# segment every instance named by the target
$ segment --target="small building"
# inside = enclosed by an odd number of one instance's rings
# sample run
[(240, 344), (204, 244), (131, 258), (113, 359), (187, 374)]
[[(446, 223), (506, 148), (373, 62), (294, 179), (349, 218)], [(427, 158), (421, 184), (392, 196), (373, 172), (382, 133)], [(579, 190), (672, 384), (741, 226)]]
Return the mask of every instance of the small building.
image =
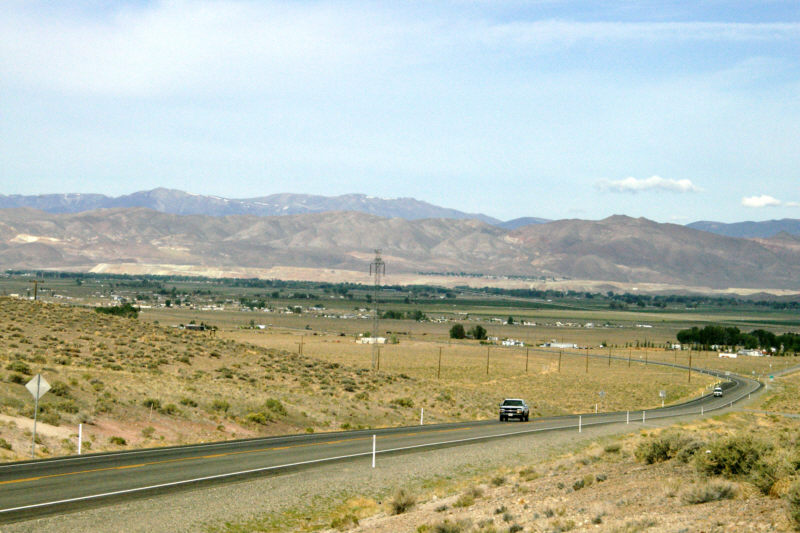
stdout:
[(386, 337), (361, 337), (356, 341), (361, 344), (386, 344)]
[(501, 344), (504, 346), (525, 346), (524, 342), (520, 340), (514, 339), (508, 338), (510, 339), (504, 339)]
[(762, 351), (754, 349), (742, 349), (737, 352), (738, 355), (740, 355), (757, 357), (761, 357), (765, 355)]
[(578, 345), (574, 343), (552, 342), (548, 342), (539, 346), (542, 347), (551, 348), (568, 349), (579, 349)]
[(737, 354), (736, 353), (728, 352), (722, 352), (720, 353), (719, 354), (719, 358), (729, 358), (733, 359), (737, 358)]

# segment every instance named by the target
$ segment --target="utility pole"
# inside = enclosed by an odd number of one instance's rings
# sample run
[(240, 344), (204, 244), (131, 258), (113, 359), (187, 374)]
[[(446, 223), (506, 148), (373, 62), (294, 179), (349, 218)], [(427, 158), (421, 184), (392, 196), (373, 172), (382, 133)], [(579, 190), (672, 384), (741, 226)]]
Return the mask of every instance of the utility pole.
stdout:
[(38, 285), (44, 282), (40, 282), (40, 280), (36, 279), (32, 280), (29, 280), (29, 283), (33, 283), (34, 285), (34, 300), (37, 300), (38, 296)]
[(377, 343), (379, 320), (380, 319), (378, 297), (381, 280), (381, 275), (385, 275), (385, 263), (381, 257), (381, 249), (375, 249), (375, 257), (373, 261), (370, 265), (370, 275), (374, 275), (373, 296), (374, 309), (372, 335), (373, 339), (372, 352), (372, 366), (373, 370), (379, 369), (379, 348)]
[(559, 350), (558, 370), (559, 374), (561, 371), (562, 351), (563, 350)]
[(489, 373), (489, 364), (490, 358), (489, 360), (490, 354), (490, 348), (491, 347), (487, 346), (487, 353), (486, 370), (486, 374), (488, 377)]
[(439, 348), (438, 366), (437, 371), (437, 380), (440, 379), (441, 369), (442, 349), (440, 346)]
[(529, 352), (529, 348), (526, 348), (526, 361), (525, 372), (528, 373)]
[(585, 363), (585, 372), (588, 373), (589, 367), (589, 349), (587, 346), (586, 350)]
[(692, 351), (690, 348), (689, 353), (689, 355), (688, 382), (691, 383), (691, 379), (692, 359)]
[(302, 334), (300, 339), (299, 346), (299, 355), (303, 356), (303, 341), (304, 337)]
[(631, 363), (632, 350), (630, 347), (629, 349), (629, 353), (628, 364), (629, 369), (631, 365)]
[(611, 364), (611, 349), (609, 346), (608, 351), (608, 365), (610, 368)]

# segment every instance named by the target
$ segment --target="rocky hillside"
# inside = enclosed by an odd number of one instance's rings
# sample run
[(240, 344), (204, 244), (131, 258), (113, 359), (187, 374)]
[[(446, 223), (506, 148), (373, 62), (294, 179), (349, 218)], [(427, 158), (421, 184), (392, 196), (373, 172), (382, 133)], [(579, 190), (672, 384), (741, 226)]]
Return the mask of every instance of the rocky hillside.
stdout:
[(475, 220), (385, 218), (357, 212), (331, 212), (274, 217), (173, 215), (142, 208), (106, 209), (72, 214), (52, 214), (31, 209), (0, 209), (0, 265), (4, 268), (90, 269), (101, 263), (192, 265), (217, 268), (286, 266), (363, 271), (375, 248), (381, 248), (392, 272), (477, 272), (496, 275), (553, 276), (602, 281), (666, 283), (709, 287), (796, 288), (800, 273), (800, 250), (793, 236), (760, 241), (721, 236), (681, 226), (616, 215), (600, 221), (566, 220), (526, 226), (510, 231)]

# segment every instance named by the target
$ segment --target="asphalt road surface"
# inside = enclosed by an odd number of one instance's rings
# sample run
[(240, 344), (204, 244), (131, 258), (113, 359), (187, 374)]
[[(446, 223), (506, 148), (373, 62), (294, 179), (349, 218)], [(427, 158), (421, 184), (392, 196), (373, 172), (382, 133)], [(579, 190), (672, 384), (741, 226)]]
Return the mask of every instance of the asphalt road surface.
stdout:
[[(373, 441), (377, 460), (383, 454), (485, 441), (515, 435), (580, 428), (591, 425), (625, 422), (638, 423), (658, 418), (703, 414), (730, 406), (759, 389), (762, 385), (754, 380), (721, 372), (692, 369), (725, 379), (723, 397), (708, 395), (680, 404), (646, 411), (587, 414), (533, 419), (529, 422), (478, 421), (473, 423), (445, 424), (331, 433), (282, 436), (204, 444), (65, 457), (0, 465), (0, 523), (4, 523), (109, 503), (115, 501), (206, 484), (225, 482), (301, 468), (310, 469), (321, 462), (340, 461), (373, 455)], [(687, 367), (657, 362), (650, 362), (667, 366)]]

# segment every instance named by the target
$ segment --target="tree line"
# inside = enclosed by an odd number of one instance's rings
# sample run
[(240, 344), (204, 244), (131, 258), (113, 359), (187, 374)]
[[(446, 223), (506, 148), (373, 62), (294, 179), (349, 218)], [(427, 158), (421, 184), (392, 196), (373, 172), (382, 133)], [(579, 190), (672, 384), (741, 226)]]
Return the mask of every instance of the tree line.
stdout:
[(676, 337), (680, 343), (698, 345), (708, 350), (711, 346), (740, 347), (748, 349), (774, 349), (777, 354), (800, 353), (800, 334), (790, 332), (778, 335), (763, 329), (756, 329), (748, 333), (740, 331), (738, 327), (731, 326), (708, 325), (702, 328), (695, 327), (679, 331)]

